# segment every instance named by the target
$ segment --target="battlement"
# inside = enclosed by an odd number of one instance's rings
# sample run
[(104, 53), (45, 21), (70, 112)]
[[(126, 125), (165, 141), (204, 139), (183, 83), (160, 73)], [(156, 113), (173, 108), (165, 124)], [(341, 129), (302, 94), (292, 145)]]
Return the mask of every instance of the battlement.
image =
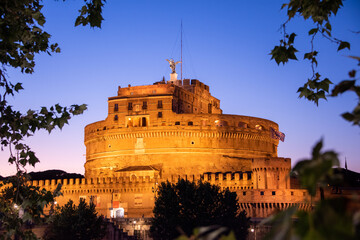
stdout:
[(149, 177), (151, 176), (141, 177), (143, 176), (138, 177), (134, 176), (135, 177), (117, 177), (109, 178), (111, 177), (103, 178), (91, 178), (61, 179), (35, 180), (31, 181), (31, 185), (38, 187), (55, 187), (59, 184), (60, 184), (64, 187), (90, 186), (107, 184), (130, 183), (153, 183), (157, 181), (156, 179), (152, 178)]
[(291, 168), (291, 159), (289, 158), (257, 158), (252, 160), (252, 170), (260, 172), (261, 171), (285, 171), (290, 172)]

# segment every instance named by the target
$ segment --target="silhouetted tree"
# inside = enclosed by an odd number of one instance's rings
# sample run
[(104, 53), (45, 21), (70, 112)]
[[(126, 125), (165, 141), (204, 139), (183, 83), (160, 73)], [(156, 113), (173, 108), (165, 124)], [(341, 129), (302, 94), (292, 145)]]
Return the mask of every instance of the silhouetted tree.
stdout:
[(191, 235), (194, 229), (198, 227), (216, 225), (224, 226), (234, 231), (238, 239), (245, 239), (247, 235), (247, 231), (249, 224), (249, 219), (244, 211), (240, 212), (236, 193), (225, 190), (221, 191), (220, 187), (199, 181), (197, 184), (186, 180), (180, 180), (175, 184), (165, 182), (161, 183), (158, 190), (158, 197), (156, 198), (154, 210), (154, 218), (150, 229), (151, 235), (154, 239), (173, 239), (182, 234)]
[(70, 201), (61, 208), (57, 208), (55, 214), (51, 217), (49, 226), (46, 231), (45, 240), (95, 240), (104, 238), (106, 227), (105, 222), (103, 216), (98, 216), (95, 209), (95, 205), (91, 203), (89, 205), (81, 198), (78, 206), (75, 205), (71, 199)]

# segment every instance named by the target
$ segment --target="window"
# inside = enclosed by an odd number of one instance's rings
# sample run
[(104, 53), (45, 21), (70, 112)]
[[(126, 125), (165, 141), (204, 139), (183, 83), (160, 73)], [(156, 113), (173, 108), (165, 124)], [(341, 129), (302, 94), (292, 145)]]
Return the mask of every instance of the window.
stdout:
[(243, 190), (243, 196), (247, 195), (246, 194), (245, 190), (244, 192)]
[(239, 122), (238, 125), (238, 127), (243, 128), (247, 128), (247, 124), (244, 122)]
[(163, 108), (162, 100), (158, 100), (158, 103), (157, 108), (161, 108), (159, 109)]
[(210, 102), (208, 105), (208, 113), (212, 113), (212, 104)]
[(262, 191), (261, 190), (260, 195), (264, 195), (264, 191)]
[(256, 124), (255, 129), (259, 130), (263, 130), (263, 126), (259, 125), (257, 125)]
[(133, 105), (132, 102), (129, 102), (128, 105), (128, 110), (132, 110), (133, 109)]
[(228, 126), (228, 125), (227, 121), (219, 120), (215, 120), (215, 126), (220, 127)]
[(189, 126), (193, 126), (193, 122), (191, 121), (189, 122), (188, 123)]
[(145, 117), (142, 117), (142, 125), (144, 128), (147, 124), (146, 119)]
[(147, 102), (145, 101), (143, 101), (142, 109), (147, 109)]
[(114, 111), (117, 112), (118, 110), (118, 104), (115, 104), (114, 107)]
[(118, 115), (115, 115), (114, 117), (114, 121), (117, 121), (118, 119)]
[(180, 125), (180, 122), (175, 122), (175, 125)]
[(246, 173), (248, 174), (248, 180), (252, 179), (251, 178), (251, 174), (252, 176), (251, 172)]
[(291, 196), (295, 195), (294, 194), (293, 190), (292, 192), (291, 190)]
[(274, 191), (272, 191), (272, 195), (276, 195), (276, 192)]
[(158, 112), (158, 118), (162, 118), (162, 112)]

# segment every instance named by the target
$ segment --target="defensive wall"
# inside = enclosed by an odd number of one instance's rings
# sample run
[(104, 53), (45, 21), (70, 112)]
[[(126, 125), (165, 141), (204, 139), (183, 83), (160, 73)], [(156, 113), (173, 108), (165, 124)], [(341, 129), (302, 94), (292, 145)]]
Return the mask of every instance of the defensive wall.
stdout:
[(271, 214), (272, 212), (296, 205), (304, 209), (308, 209), (311, 205), (305, 190), (297, 189), (254, 189), (252, 185), (252, 180), (248, 179), (249, 173), (207, 173), (201, 176), (175, 175), (168, 179), (144, 177), (133, 177), (95, 178), (85, 179), (87, 178), (30, 181), (30, 184), (51, 191), (55, 190), (60, 183), (62, 186), (61, 191), (63, 195), (56, 198), (57, 204), (63, 206), (70, 198), (77, 204), (82, 197), (87, 201), (92, 201), (96, 204), (96, 208), (99, 213), (110, 218), (109, 209), (113, 208), (114, 201), (120, 202), (119, 207), (124, 208), (124, 217), (152, 217), (152, 211), (155, 197), (157, 193), (158, 184), (164, 181), (176, 182), (180, 178), (196, 181), (200, 180), (209, 182), (218, 186), (223, 190), (227, 189), (237, 193), (241, 211), (245, 210), (250, 217), (265, 217)]

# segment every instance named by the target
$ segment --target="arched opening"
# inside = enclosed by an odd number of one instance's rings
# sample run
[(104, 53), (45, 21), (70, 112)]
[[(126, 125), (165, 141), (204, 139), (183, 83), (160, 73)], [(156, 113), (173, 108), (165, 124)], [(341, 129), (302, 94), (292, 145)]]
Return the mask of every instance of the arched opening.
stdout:
[(239, 122), (238, 125), (238, 127), (243, 128), (248, 128), (248, 127), (247, 123), (243, 122)]
[(223, 120), (215, 120), (215, 126), (220, 127), (224, 127), (228, 126), (228, 122)]
[(264, 130), (264, 127), (261, 125), (257, 124), (256, 126), (255, 124), (255, 129), (260, 130)]

